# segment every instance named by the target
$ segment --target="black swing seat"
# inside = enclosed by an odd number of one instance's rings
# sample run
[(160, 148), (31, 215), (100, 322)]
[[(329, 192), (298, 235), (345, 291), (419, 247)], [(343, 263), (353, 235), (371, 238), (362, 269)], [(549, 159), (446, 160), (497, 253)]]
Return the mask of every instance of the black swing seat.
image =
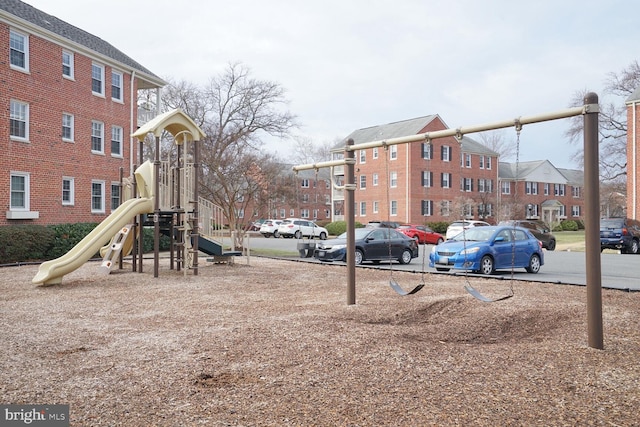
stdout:
[(393, 290), (400, 295), (403, 296), (411, 295), (416, 293), (422, 289), (425, 286), (424, 283), (418, 284), (416, 287), (409, 291), (405, 291), (395, 280), (391, 279), (389, 283)]
[(513, 294), (505, 295), (505, 296), (494, 299), (488, 298), (483, 295), (478, 291), (476, 289), (469, 285), (465, 285), (464, 287), (467, 292), (477, 299), (483, 302), (495, 302), (504, 300), (513, 297)]

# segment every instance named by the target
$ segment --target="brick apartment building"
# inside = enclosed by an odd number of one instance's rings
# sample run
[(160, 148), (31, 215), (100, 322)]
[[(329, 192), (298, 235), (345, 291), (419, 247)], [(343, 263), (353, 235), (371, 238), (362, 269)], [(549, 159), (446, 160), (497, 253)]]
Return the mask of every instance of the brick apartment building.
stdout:
[(5, 212), (0, 218), (0, 225), (26, 224), (47, 224), (102, 221), (121, 202), (120, 169), (125, 177), (130, 176), (137, 159), (137, 147), (130, 137), (138, 125), (137, 94), (140, 89), (160, 89), (166, 83), (150, 71), (103, 40), (17, 0), (0, 0), (0, 44), (5, 47), (5, 60), (0, 61), (0, 103), (6, 113), (0, 123), (0, 141), (2, 153), (0, 160), (0, 200)]
[(627, 217), (634, 219), (640, 219), (640, 122), (640, 86), (626, 99), (627, 112), (627, 190), (626, 205)]
[[(451, 222), (457, 219), (481, 219), (491, 223), (510, 218), (540, 218), (552, 223), (567, 218), (580, 219), (584, 203), (582, 193), (582, 171), (557, 169), (548, 161), (522, 163), (518, 165), (499, 162), (499, 154), (465, 135), (460, 141), (454, 137), (438, 138), (429, 142), (401, 144), (355, 151), (355, 179), (357, 187), (355, 194), (355, 219), (363, 224), (371, 220), (391, 220), (403, 223)], [(345, 140), (352, 138), (356, 144), (449, 129), (438, 114), (355, 130)], [(344, 194), (342, 190), (334, 190), (332, 196), (334, 220), (344, 219)], [(338, 167), (333, 170), (337, 182), (344, 182), (344, 168)], [(343, 157), (344, 145), (338, 145), (332, 150), (334, 159)]]

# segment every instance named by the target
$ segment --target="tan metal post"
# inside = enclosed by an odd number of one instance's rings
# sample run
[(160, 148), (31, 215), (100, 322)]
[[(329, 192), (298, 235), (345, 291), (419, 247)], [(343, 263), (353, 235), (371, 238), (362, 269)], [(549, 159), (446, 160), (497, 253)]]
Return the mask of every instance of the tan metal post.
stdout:
[(159, 190), (160, 186), (160, 168), (161, 164), (160, 159), (160, 137), (156, 137), (155, 142), (155, 149), (154, 172), (155, 179), (154, 188), (154, 265), (154, 276), (156, 279), (159, 275), (159, 243), (160, 237), (159, 218), (160, 206), (159, 204), (160, 194)]
[[(353, 162), (347, 161), (345, 165), (345, 213), (346, 221), (347, 241), (346, 254), (348, 275), (347, 280), (347, 304), (352, 305), (356, 303), (355, 274), (355, 232), (354, 205), (355, 201), (354, 188), (355, 181), (354, 172), (355, 167)], [(354, 140), (350, 138), (347, 142), (344, 155), (345, 159), (355, 159), (355, 153), (347, 149), (354, 144)]]
[(599, 112), (597, 106), (599, 97), (594, 93), (587, 93), (584, 99), (585, 106), (589, 106), (584, 115), (584, 172), (585, 204), (585, 249), (587, 292), (588, 342), (589, 347), (603, 350), (602, 290), (601, 283), (601, 260), (599, 226), (600, 211), (599, 205)]

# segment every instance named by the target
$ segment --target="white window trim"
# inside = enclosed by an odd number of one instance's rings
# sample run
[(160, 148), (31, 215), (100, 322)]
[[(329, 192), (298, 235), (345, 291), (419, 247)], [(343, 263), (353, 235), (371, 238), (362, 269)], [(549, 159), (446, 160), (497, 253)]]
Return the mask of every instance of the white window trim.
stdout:
[(70, 127), (71, 131), (71, 138), (65, 138), (63, 135), (62, 140), (66, 142), (74, 142), (75, 134), (75, 118), (73, 114), (68, 113), (64, 112), (66, 113), (63, 113), (63, 120), (65, 116), (66, 116), (70, 117), (71, 121)]
[[(112, 127), (111, 146), (111, 153), (112, 157), (122, 158), (123, 157), (123, 153), (124, 147), (123, 148), (124, 140), (123, 142), (124, 136), (124, 130), (122, 127), (113, 125)], [(119, 139), (120, 152), (115, 154), (112, 150), (113, 145), (112, 143), (114, 140), (114, 132), (117, 130), (121, 131), (119, 132), (120, 140)]]
[[(105, 212), (105, 181), (101, 180), (92, 180), (91, 183), (91, 213), (96, 214), (104, 214)], [(93, 204), (93, 187), (96, 183), (97, 184), (101, 186), (101, 208), (99, 209), (94, 209)]]
[(120, 91), (120, 98), (114, 98), (111, 93), (112, 99), (112, 100), (117, 102), (119, 103), (123, 103), (124, 99), (124, 73), (121, 72), (116, 70), (112, 70), (112, 78), (111, 83), (113, 86), (113, 76), (117, 74), (120, 78), (120, 87), (119, 85)]
[(6, 219), (39, 219), (39, 212), (30, 210), (30, 172), (10, 171), (10, 181), (12, 176), (20, 176), (24, 178), (25, 186), (24, 192), (25, 200), (25, 205), (22, 207), (15, 207), (11, 206), (11, 181), (9, 185), (9, 209), (6, 213)]
[[(9, 45), (10, 44), (11, 34), (14, 34), (20, 36), (24, 39), (24, 51), (25, 67), (20, 67), (15, 65), (11, 63), (11, 57), (9, 60), (10, 68), (15, 70), (24, 72), (28, 74), (30, 70), (29, 45), (29, 35), (25, 33), (18, 31), (14, 29), (10, 29)], [(9, 55), (11, 55), (11, 46), (9, 46)]]
[(63, 176), (62, 178), (63, 184), (65, 180), (66, 180), (70, 182), (70, 201), (65, 201), (64, 198), (61, 198), (61, 202), (63, 206), (74, 206), (75, 204), (75, 180), (73, 177)]
[[(29, 142), (30, 126), (29, 127), (30, 119), (30, 107), (28, 103), (14, 99), (10, 99), (10, 110), (11, 110), (11, 106), (15, 103), (25, 107), (25, 137), (10, 135), (10, 139), (16, 141), (25, 142)], [(11, 118), (11, 111), (10, 112), (10, 120)]]
[[(105, 95), (105, 66), (101, 64), (97, 63), (93, 62), (95, 63), (92, 63), (91, 72), (91, 86), (92, 94), (96, 96), (103, 97), (104, 99)], [(101, 73), (101, 93), (93, 91), (93, 69), (94, 67), (98, 67), (100, 69)]]
[(67, 50), (63, 50), (63, 53), (62, 58), (64, 59), (65, 54), (69, 56), (70, 62), (69, 64), (65, 64), (63, 59), (62, 63), (63, 67), (65, 65), (69, 66), (70, 72), (69, 76), (63, 73), (63, 78), (65, 78), (71, 80), (75, 80), (75, 69), (74, 64), (75, 60), (73, 52)]
[[(105, 143), (104, 132), (104, 123), (97, 121), (93, 120), (91, 123), (91, 152), (95, 154), (104, 154)], [(101, 136), (100, 134), (101, 142), (101, 150), (94, 150), (93, 146), (93, 142), (94, 132), (93, 134), (95, 124), (100, 124), (101, 126)]]

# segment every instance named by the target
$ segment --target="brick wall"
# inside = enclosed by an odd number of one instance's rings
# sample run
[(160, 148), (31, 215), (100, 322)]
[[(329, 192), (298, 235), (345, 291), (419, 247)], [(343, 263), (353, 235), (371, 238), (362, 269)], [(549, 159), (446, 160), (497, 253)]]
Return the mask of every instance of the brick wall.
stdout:
[[(92, 59), (74, 52), (74, 80), (62, 77), (62, 47), (33, 34), (29, 35), (29, 73), (11, 69), (8, 58), (9, 30), (8, 25), (0, 24), (0, 45), (4, 47), (5, 54), (0, 59), (0, 102), (5, 112), (0, 121), (0, 205), (0, 225), (24, 223), (47, 224), (85, 222), (100, 222), (110, 213), (111, 183), (119, 181), (119, 169), (123, 167), (125, 176), (129, 176), (130, 136), (131, 75), (123, 72), (123, 102), (111, 100), (111, 67), (104, 62), (104, 96), (92, 95), (91, 76)], [(10, 171), (27, 172), (30, 177), (30, 211), (39, 211), (39, 218), (31, 220), (7, 220), (5, 211), (9, 210), (10, 198)], [(29, 104), (29, 142), (13, 141), (9, 136), (9, 107), (12, 99)], [(105, 214), (91, 214), (91, 180), (105, 181)], [(104, 154), (91, 154), (91, 137), (92, 119), (104, 123)], [(75, 185), (74, 205), (65, 207), (62, 203), (62, 177), (73, 177)], [(74, 142), (64, 142), (61, 136), (63, 112), (74, 115)], [(122, 127), (122, 157), (111, 156), (111, 125)]]

